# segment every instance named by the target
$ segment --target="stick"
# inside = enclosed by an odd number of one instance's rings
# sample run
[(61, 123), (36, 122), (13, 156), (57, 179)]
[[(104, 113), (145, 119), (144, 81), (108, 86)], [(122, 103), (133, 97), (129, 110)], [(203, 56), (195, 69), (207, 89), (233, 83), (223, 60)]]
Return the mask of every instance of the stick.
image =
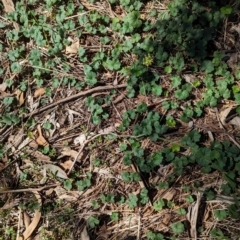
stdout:
[(122, 88), (124, 88), (128, 85), (124, 84), (120, 84), (122, 85), (110, 86), (112, 85), (106, 86), (101, 86), (97, 87), (81, 92), (80, 92), (76, 94), (65, 98), (53, 103), (39, 109), (37, 109), (30, 113), (25, 116), (24, 118), (27, 118), (36, 115), (40, 113), (56, 106), (60, 104), (68, 102), (89, 94), (99, 91), (115, 89)]
[(0, 194), (10, 193), (25, 192), (29, 192), (40, 191), (53, 187), (60, 186), (59, 182), (58, 184), (54, 184), (50, 185), (37, 188), (33, 188), (19, 189), (6, 190), (0, 191)]

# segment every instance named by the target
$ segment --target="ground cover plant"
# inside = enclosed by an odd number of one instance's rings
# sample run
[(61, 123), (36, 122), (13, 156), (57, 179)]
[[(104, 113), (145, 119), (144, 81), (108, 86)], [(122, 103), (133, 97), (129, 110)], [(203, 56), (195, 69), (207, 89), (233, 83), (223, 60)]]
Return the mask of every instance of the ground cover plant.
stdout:
[(1, 16), (0, 27), (0, 173), (1, 177), (0, 194), (0, 239), (153, 239), (238, 239), (240, 158), (239, 131), (240, 94), (239, 37), (239, 1), (185, 1), (187, 0), (151, 1), (132, 0), (74, 1), (37, 0), (12, 2), (3, 0), (0, 5)]

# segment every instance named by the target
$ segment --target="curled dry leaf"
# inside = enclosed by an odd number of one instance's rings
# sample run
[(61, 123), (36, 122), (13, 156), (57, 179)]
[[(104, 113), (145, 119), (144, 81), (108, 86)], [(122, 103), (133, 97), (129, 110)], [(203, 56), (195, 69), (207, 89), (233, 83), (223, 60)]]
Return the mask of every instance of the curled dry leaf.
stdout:
[(26, 211), (23, 211), (23, 216), (25, 227), (28, 227), (29, 226), (31, 222), (31, 218), (29, 216)]
[(44, 95), (45, 91), (45, 88), (40, 88), (36, 90), (34, 94), (34, 96), (35, 98), (40, 96)]
[(21, 106), (24, 102), (24, 94), (21, 90), (17, 89), (15, 92), (16, 98), (18, 102), (19, 105)]
[(60, 178), (64, 179), (68, 179), (68, 177), (64, 170), (57, 166), (52, 164), (46, 164), (42, 166), (44, 167), (43, 168), (47, 170), (49, 170), (55, 175)]
[(36, 142), (39, 144), (37, 145), (44, 146), (48, 146), (49, 145), (45, 138), (43, 137), (41, 127), (42, 126), (38, 125), (37, 128), (39, 136), (38, 137), (36, 140)]
[[(41, 216), (41, 212), (38, 208), (38, 210), (35, 210), (35, 212), (32, 222), (28, 225), (30, 226), (27, 226), (23, 234), (23, 237), (18, 237), (17, 240), (22, 240), (29, 239), (29, 238), (32, 234), (36, 228), (40, 220)], [(41, 198), (38, 192), (33, 192), (35, 195), (38, 201), (40, 208), (42, 205), (42, 203)]]

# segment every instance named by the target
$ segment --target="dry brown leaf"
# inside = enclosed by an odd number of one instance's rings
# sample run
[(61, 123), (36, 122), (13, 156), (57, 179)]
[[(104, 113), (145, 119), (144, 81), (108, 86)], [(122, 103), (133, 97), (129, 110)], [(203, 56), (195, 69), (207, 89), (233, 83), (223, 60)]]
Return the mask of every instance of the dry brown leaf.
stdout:
[[(41, 211), (39, 210), (35, 210), (35, 213), (32, 221), (26, 229), (23, 234), (23, 237), (18, 237), (18, 240), (23, 240), (28, 239), (36, 228), (40, 220), (41, 216)], [(37, 199), (40, 206), (42, 206), (42, 203), (41, 198), (38, 192), (33, 192), (35, 195)]]
[(52, 194), (54, 190), (53, 188), (49, 188), (51, 189), (46, 190), (45, 195), (48, 196)]
[(19, 105), (21, 106), (24, 102), (24, 94), (21, 90), (17, 89), (15, 92), (16, 97)]
[(82, 231), (80, 236), (81, 238), (81, 240), (90, 240), (90, 238), (88, 234), (86, 226), (85, 226)]
[(197, 238), (197, 223), (199, 208), (202, 196), (202, 193), (199, 192), (196, 194), (197, 198), (196, 202), (192, 203), (188, 208), (188, 212), (186, 216), (188, 221), (190, 222), (190, 234), (191, 238), (196, 240)]
[(78, 53), (79, 45), (80, 47), (79, 40), (78, 38), (76, 41), (72, 41), (72, 44), (70, 46), (66, 46), (66, 54), (77, 54)]
[(30, 225), (31, 221), (31, 220), (29, 216), (25, 210), (23, 213), (24, 224), (26, 228), (27, 227)]
[[(15, 11), (15, 9), (14, 4), (12, 0), (2, 0), (4, 7), (6, 13), (10, 13), (14, 11)], [(13, 24), (16, 30), (19, 31), (19, 27), (17, 23), (15, 21)]]
[(55, 175), (60, 178), (64, 179), (68, 179), (68, 177), (64, 170), (57, 166), (52, 164), (46, 164), (42, 166), (44, 167), (43, 168), (47, 170), (49, 170)]
[(0, 91), (5, 92), (5, 91), (7, 87), (6, 83), (4, 81), (1, 85), (0, 83)]
[(100, 134), (109, 134), (115, 131), (115, 127), (113, 126), (109, 126), (109, 127), (102, 129), (97, 132)]
[(39, 136), (36, 140), (36, 142), (39, 144), (37, 145), (43, 146), (47, 146), (48, 144), (48, 143), (45, 138), (41, 135), (42, 136)]
[(71, 167), (73, 163), (73, 162), (74, 161), (69, 160), (65, 161), (65, 162), (60, 164), (65, 170), (69, 170)]
[(177, 191), (175, 189), (171, 189), (171, 190), (166, 192), (162, 197), (163, 198), (169, 201), (171, 201), (176, 194)]
[(38, 137), (36, 140), (37, 143), (42, 146), (48, 146), (49, 145), (45, 138), (43, 137), (41, 127), (42, 126), (38, 125), (37, 128), (39, 136)]
[(236, 126), (239, 130), (240, 128), (240, 117), (236, 116), (238, 117), (234, 117), (229, 123)]
[(38, 151), (34, 151), (36, 150), (32, 151), (29, 151), (29, 155), (30, 154), (37, 159), (42, 161), (45, 162), (51, 162), (51, 158), (50, 157), (45, 155), (42, 153)]
[(7, 13), (11, 13), (11, 12), (15, 11), (14, 5), (12, 1), (10, 0), (2, 0), (4, 7), (4, 8)]
[(231, 110), (232, 110), (233, 106), (234, 105), (230, 105), (230, 106), (221, 111), (220, 112), (219, 114), (221, 123), (224, 125), (226, 124), (226, 119)]
[[(63, 156), (69, 156), (75, 159), (78, 154), (78, 152), (74, 150), (70, 149), (72, 148), (66, 147), (64, 148), (63, 149), (61, 153)], [(80, 154), (80, 157), (79, 155), (78, 160), (81, 158), (82, 154)]]
[(41, 96), (45, 94), (45, 88), (41, 88), (37, 89), (34, 93), (34, 96), (35, 98)]

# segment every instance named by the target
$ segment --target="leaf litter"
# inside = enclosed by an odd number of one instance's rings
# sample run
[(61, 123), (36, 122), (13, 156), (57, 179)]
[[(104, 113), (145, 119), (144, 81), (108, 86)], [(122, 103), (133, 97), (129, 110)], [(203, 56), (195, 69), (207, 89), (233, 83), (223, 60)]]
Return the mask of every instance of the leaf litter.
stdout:
[[(89, 240), (90, 233), (97, 239), (103, 237), (111, 239), (126, 239), (130, 236), (145, 239), (147, 231), (154, 230), (164, 233), (169, 233), (171, 223), (190, 221), (190, 235), (183, 233), (182, 238), (190, 238), (197, 239), (197, 223), (201, 197), (197, 194), (197, 198), (191, 205), (182, 199), (187, 195), (182, 189), (182, 185), (189, 185), (194, 189), (193, 182), (197, 179), (218, 189), (220, 185), (217, 181), (219, 177), (218, 172), (213, 172), (211, 176), (200, 173), (199, 168), (191, 168), (187, 169), (192, 175), (186, 174), (176, 179), (171, 188), (165, 190), (160, 187), (151, 188), (161, 182), (166, 182), (172, 174), (172, 167), (161, 165), (159, 169), (148, 176), (141, 176), (142, 180), (130, 183), (123, 181), (122, 172), (129, 172), (142, 175), (141, 171), (133, 164), (123, 165), (124, 154), (119, 150), (119, 146), (125, 142), (121, 139), (132, 139), (131, 131), (127, 130), (127, 136), (122, 136), (117, 130), (121, 123), (124, 111), (136, 106), (142, 102), (146, 102), (157, 111), (162, 111), (158, 101), (152, 105), (148, 103), (157, 100), (151, 96), (147, 97), (143, 95), (132, 99), (126, 99), (126, 79), (121, 76), (115, 76), (113, 72), (106, 71), (102, 76), (107, 82), (112, 81), (113, 85), (101, 86), (80, 91), (70, 90), (71, 83), (67, 83), (67, 87), (57, 89), (53, 99), (46, 97), (46, 86), (35, 90), (33, 96), (29, 93), (25, 96), (21, 90), (14, 92), (19, 106), (26, 105), (30, 112), (22, 119), (34, 119), (37, 125), (22, 132), (15, 128), (8, 137), (10, 154), (6, 161), (1, 160), (0, 164), (7, 166), (11, 175), (16, 174), (18, 167), (21, 171), (20, 185), (16, 182), (6, 188), (19, 187), (20, 193), (16, 195), (22, 204), (28, 205), (26, 192), (31, 191), (39, 203), (39, 208), (30, 214), (23, 210), (24, 226), (20, 226), (21, 216), (17, 219), (13, 218), (20, 228), (24, 229), (16, 239), (26, 239), (40, 234), (41, 228), (37, 229), (41, 225), (46, 234), (53, 235), (54, 226), (59, 226), (59, 221), (63, 219), (63, 230), (69, 234), (61, 239), (74, 239), (71, 233), (75, 232), (75, 239)], [(92, 113), (84, 109), (71, 109), (73, 102), (78, 106), (82, 106), (87, 97), (97, 93), (96, 97), (103, 95), (101, 91), (108, 96), (111, 90), (118, 91), (115, 100), (109, 103), (101, 103), (102, 107), (107, 109), (110, 119), (95, 127), (91, 122)], [(215, 115), (207, 115), (204, 120), (198, 120), (190, 127), (184, 128), (184, 122), (174, 135), (166, 135), (166, 139), (170, 138), (172, 142), (179, 143), (179, 135), (187, 133), (192, 127), (210, 133), (208, 141), (213, 142), (214, 138), (224, 139), (222, 132), (217, 132)], [(76, 41), (73, 37), (67, 40), (71, 43), (65, 47), (66, 58), (75, 66), (73, 70), (78, 77), (83, 78), (82, 71), (82, 64), (74, 65), (81, 41), (85, 41), (84, 49), (95, 52), (95, 43), (93, 38), (86, 37), (86, 39), (79, 37)], [(127, 13), (120, 8), (111, 9), (109, 3), (104, 1), (92, 4), (87, 1), (81, 1), (88, 11), (96, 11), (102, 14), (106, 13), (111, 18), (117, 16), (116, 9), (120, 12), (119, 18), (123, 19)], [(120, 197), (129, 198), (129, 194), (138, 195), (145, 188), (150, 190), (146, 197), (152, 198), (146, 204), (136, 209), (132, 209), (126, 204), (118, 204), (122, 201)], [(229, 132), (229, 124), (239, 128), (239, 117), (232, 118), (227, 124), (226, 120), (234, 107), (225, 103), (225, 109), (219, 112), (221, 122)], [(167, 144), (164, 140), (161, 146), (146, 139), (140, 140), (141, 146), (151, 152), (164, 148)], [(159, 212), (152, 209), (151, 202), (155, 202), (161, 198), (173, 204)], [(86, 222), (92, 216), (96, 216), (101, 220), (99, 228), (90, 229)], [(207, 223), (214, 218), (203, 213), (206, 220), (202, 222), (205, 227), (202, 236), (210, 231), (213, 225)], [(44, 199), (48, 203), (59, 204), (54, 208), (49, 204), (50, 212), (46, 214), (42, 209), (45, 203), (40, 199)], [(3, 1), (6, 12), (11, 12), (15, 9), (12, 1)], [(188, 209), (188, 215), (180, 216), (174, 212), (175, 208), (183, 208)], [(183, 77), (187, 83), (193, 84), (196, 76), (186, 73)], [(8, 96), (6, 85), (3, 82), (0, 86), (1, 96)], [(120, 218), (116, 221), (108, 221), (114, 212), (119, 212)], [(68, 181), (73, 181), (73, 189), (68, 190), (62, 187)], [(43, 128), (43, 124), (49, 120), (54, 128), (48, 130)], [(61, 79), (65, 77), (59, 63), (57, 74)], [(216, 210), (219, 206), (212, 201), (211, 208)], [(162, 10), (166, 10), (163, 3), (159, 3), (158, 8)], [(11, 215), (16, 215), (17, 209), (15, 204)], [(44, 227), (44, 221), (49, 221), (51, 227)], [(236, 55), (231, 67), (236, 68)], [(40, 101), (48, 101), (40, 108)], [(60, 91), (69, 92), (65, 96), (60, 94)], [(40, 184), (50, 185), (50, 189), (45, 188)], [(176, 111), (170, 110), (172, 115), (177, 115)], [(55, 146), (56, 152), (50, 152)], [(60, 129), (57, 122), (62, 122)], [(62, 186), (51, 186), (57, 183)], [(90, 181), (92, 186), (86, 187)], [(93, 200), (97, 202), (95, 209)], [(58, 137), (63, 136), (68, 138), (62, 139)], [(73, 124), (79, 124), (75, 129)], [(82, 191), (76, 191), (79, 186)], [(66, 119), (64, 111), (68, 113)], [(154, 2), (151, 8), (156, 7)], [(56, 139), (52, 144), (51, 139)], [(87, 173), (92, 172), (92, 177)], [(39, 48), (45, 54), (44, 49)], [(15, 22), (14, 27), (18, 29)], [(97, 47), (103, 45), (98, 43)], [(234, 29), (238, 32), (238, 28)], [(60, 121), (61, 117), (64, 121)]]

